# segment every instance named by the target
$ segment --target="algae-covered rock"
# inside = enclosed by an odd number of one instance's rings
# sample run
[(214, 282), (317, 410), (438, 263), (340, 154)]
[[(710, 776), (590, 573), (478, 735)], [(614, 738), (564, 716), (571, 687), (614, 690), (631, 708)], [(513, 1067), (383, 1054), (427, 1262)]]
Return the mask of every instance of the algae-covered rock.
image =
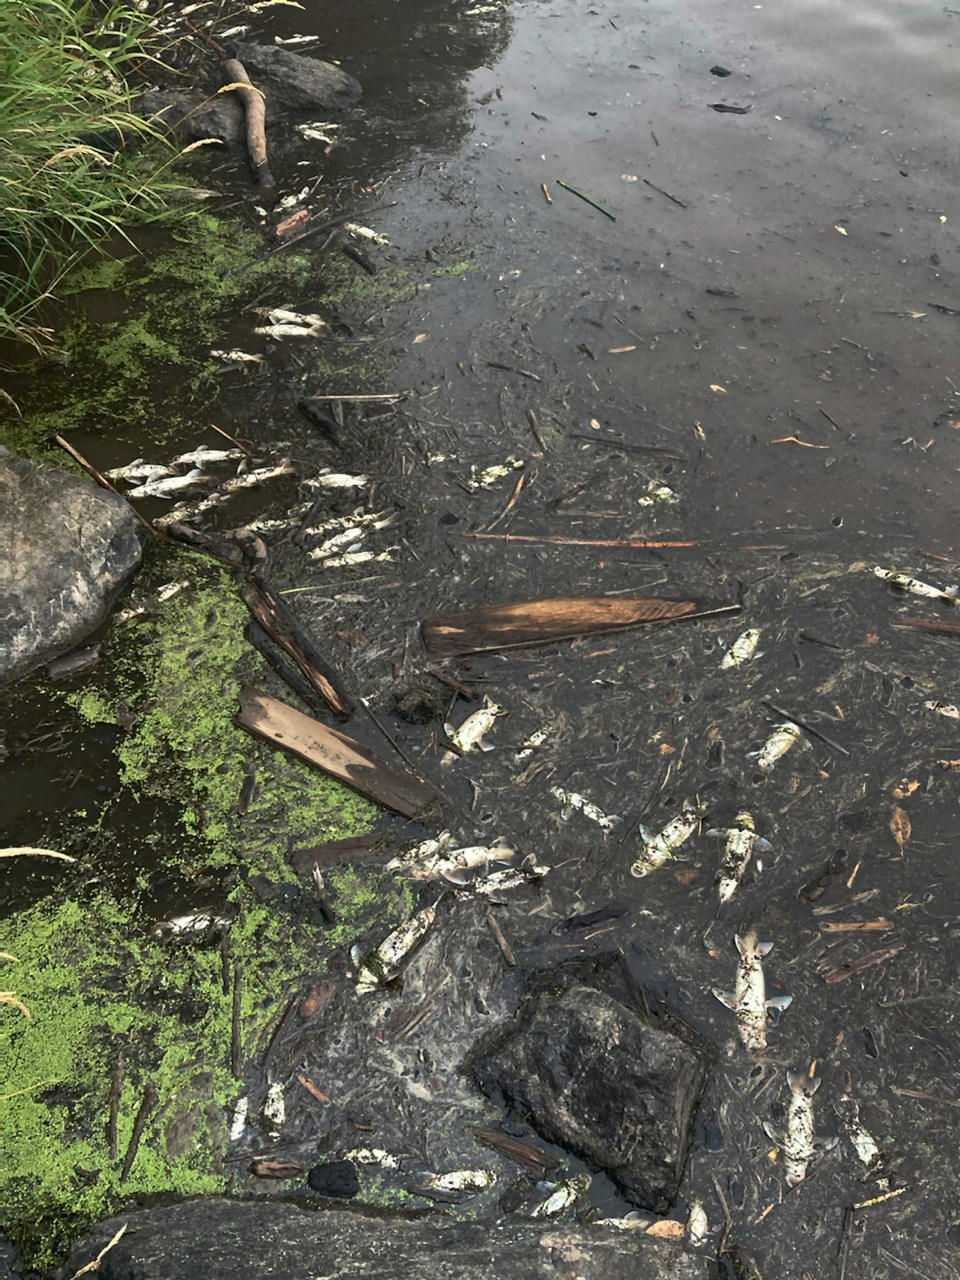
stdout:
[(212, 1280), (303, 1280), (320, 1275), (329, 1280), (484, 1280), (507, 1275), (513, 1280), (697, 1280), (713, 1280), (717, 1271), (711, 1261), (686, 1255), (674, 1245), (636, 1232), (600, 1226), (550, 1229), (524, 1222), (459, 1222), (440, 1214), (370, 1217), (344, 1210), (309, 1211), (281, 1201), (208, 1199), (134, 1212), (102, 1223), (76, 1243), (61, 1276), (65, 1280), (105, 1247), (122, 1225), (127, 1230), (100, 1262), (98, 1273), (104, 1280), (191, 1280), (200, 1275)]
[(111, 605), (140, 564), (141, 546), (137, 521), (127, 503), (85, 478), (50, 468), (43, 468), (0, 449), (0, 683), (8, 682), (79, 643), (106, 619)]

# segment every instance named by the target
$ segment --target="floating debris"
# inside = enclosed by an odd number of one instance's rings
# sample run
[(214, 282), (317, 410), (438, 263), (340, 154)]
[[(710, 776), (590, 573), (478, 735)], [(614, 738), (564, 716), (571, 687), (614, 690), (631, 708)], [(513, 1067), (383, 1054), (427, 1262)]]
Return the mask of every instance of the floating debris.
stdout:
[(942, 700), (928, 700), (923, 703), (925, 709), (947, 718), (960, 719), (960, 708), (955, 704), (946, 702)]
[(302, 480), (302, 485), (308, 489), (364, 488), (370, 485), (372, 477), (365, 475), (351, 475), (323, 470), (314, 477)]
[(367, 993), (394, 980), (399, 974), (402, 966), (425, 936), (435, 921), (437, 903), (417, 912), (390, 934), (374, 949), (357, 959), (357, 989), (359, 994)]
[(484, 697), (484, 706), (469, 715), (457, 729), (450, 723), (444, 723), (444, 731), (456, 751), (465, 755), (477, 747), (482, 751), (490, 751), (495, 749), (492, 745), (483, 742), (484, 736), (490, 731), (498, 717), (506, 715), (506, 711), (488, 697)]
[(681, 499), (671, 487), (651, 479), (648, 484), (646, 494), (638, 499), (638, 505), (642, 507), (651, 507), (657, 505), (677, 505)]
[(446, 853), (450, 838), (449, 832), (444, 832), (436, 839), (423, 842), (406, 853), (396, 856), (387, 863), (385, 870), (401, 870), (411, 879), (421, 881), (442, 878), (458, 885), (466, 884), (469, 879), (468, 873), (496, 862), (507, 863), (512, 862), (517, 852), (507, 845), (497, 842), (489, 846), (469, 846)]
[(739, 887), (752, 859), (758, 874), (762, 869), (762, 864), (754, 855), (759, 851), (767, 852), (772, 849), (771, 842), (757, 834), (754, 819), (748, 811), (743, 810), (735, 816), (733, 827), (726, 829), (713, 828), (704, 833), (710, 837), (726, 839), (723, 859), (715, 879), (721, 904), (729, 902)]
[(537, 863), (534, 854), (525, 857), (518, 868), (493, 872), (472, 882), (471, 888), (474, 893), (488, 897), (495, 897), (499, 894), (537, 882), (548, 873), (549, 867)]
[(780, 758), (796, 744), (804, 742), (803, 731), (793, 722), (784, 722), (777, 725), (760, 751), (748, 753), (748, 758), (755, 758), (758, 769), (764, 773), (770, 773)]
[(736, 935), (735, 942), (740, 958), (737, 969), (735, 991), (730, 993), (713, 988), (713, 995), (736, 1014), (740, 1040), (748, 1052), (759, 1053), (766, 1049), (767, 1011), (771, 1008), (785, 1010), (792, 1001), (791, 995), (767, 999), (762, 960), (773, 948), (774, 943), (758, 941), (755, 929), (750, 928)]
[(514, 755), (514, 762), (518, 764), (527, 760), (549, 738), (546, 730), (541, 729), (530, 734), (516, 751)]
[(230, 921), (226, 916), (217, 914), (207, 908), (196, 912), (179, 914), (156, 922), (150, 931), (152, 937), (159, 940), (167, 940), (171, 938), (202, 934), (214, 930), (221, 930), (229, 927)]
[(584, 817), (598, 824), (603, 831), (610, 832), (623, 823), (623, 818), (617, 815), (607, 815), (597, 806), (578, 793), (554, 786), (550, 788), (550, 793), (560, 801), (562, 807), (560, 816), (563, 821), (568, 821), (575, 811), (582, 813)]
[(238, 363), (263, 363), (265, 358), (262, 354), (249, 353), (236, 349), (229, 350), (211, 349), (210, 356), (229, 364)]
[(477, 1194), (495, 1184), (496, 1176), (485, 1170), (455, 1170), (444, 1174), (432, 1174), (417, 1183), (413, 1189), (417, 1195), (434, 1195), (442, 1199), (448, 1198), (457, 1199)]
[(848, 1140), (858, 1160), (869, 1169), (873, 1169), (879, 1164), (882, 1157), (882, 1150), (860, 1120), (859, 1105), (849, 1094), (845, 1094), (833, 1107), (840, 1121), (844, 1137)]
[(640, 856), (630, 868), (631, 876), (642, 878), (658, 868), (674, 856), (675, 852), (698, 828), (703, 812), (700, 804), (687, 801), (684, 805), (681, 814), (674, 818), (658, 833), (651, 833), (641, 824), (638, 829), (644, 842)]
[(760, 628), (754, 628), (746, 631), (737, 638), (727, 651), (720, 664), (721, 670), (726, 670), (738, 668), (755, 657), (761, 633)]
[(543, 1218), (557, 1216), (586, 1194), (592, 1182), (592, 1176), (587, 1173), (582, 1173), (557, 1184), (546, 1198), (532, 1209), (531, 1216), (535, 1218)]
[(497, 464), (481, 469), (475, 465), (471, 467), (470, 479), (465, 482), (468, 489), (472, 491), (490, 488), (499, 480), (509, 475), (513, 470), (522, 469), (525, 465), (524, 460), (512, 455), (506, 459), (506, 464)]
[(696, 1199), (691, 1202), (686, 1224), (685, 1234), (688, 1245), (695, 1248), (702, 1246), (705, 1242), (709, 1231), (709, 1221), (702, 1201)]
[(392, 1170), (400, 1169), (400, 1159), (395, 1155), (381, 1148), (371, 1148), (359, 1147), (346, 1152), (343, 1158), (356, 1164), (374, 1166)]
[(941, 589), (916, 579), (906, 573), (892, 570), (887, 570), (877, 566), (872, 570), (875, 576), (906, 593), (928, 598), (937, 599), (947, 603), (956, 604), (960, 603), (960, 589)]
[(355, 236), (365, 239), (377, 244), (384, 245), (389, 245), (390, 241), (386, 236), (369, 228), (352, 222), (344, 223), (344, 230)]

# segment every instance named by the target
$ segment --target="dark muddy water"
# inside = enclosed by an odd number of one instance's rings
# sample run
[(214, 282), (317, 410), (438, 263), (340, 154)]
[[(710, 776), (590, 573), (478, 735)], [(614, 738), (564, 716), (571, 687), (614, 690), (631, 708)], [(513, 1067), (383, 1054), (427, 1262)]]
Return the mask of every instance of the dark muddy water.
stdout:
[[(958, 783), (935, 761), (960, 756), (958, 724), (923, 706), (955, 695), (954, 643), (890, 629), (894, 617), (946, 609), (892, 596), (869, 572), (874, 562), (953, 582), (960, 441), (958, 317), (935, 308), (960, 308), (955, 189), (956, 45), (960, 16), (941, 4), (515, 4), (507, 13), (369, 2), (308, 8), (271, 31), (322, 34), (318, 47), (364, 81), (367, 97), (324, 170), (346, 199), (390, 176), (377, 198), (397, 203), (370, 220), (392, 240), (383, 260), (471, 259), (471, 271), (439, 280), (376, 317), (348, 316), (387, 353), (390, 387), (413, 391), (393, 417), (351, 412), (337, 459), (291, 417), (299, 394), (355, 388), (315, 385), (280, 345), (262, 369), (223, 378), (221, 422), (264, 447), (283, 437), (306, 474), (316, 463), (376, 472), (398, 515), (403, 555), (384, 573), (345, 572), (298, 608), (318, 632), (360, 629), (366, 644), (333, 652), (374, 706), (389, 715), (392, 659), (410, 676), (421, 669), (414, 624), (434, 610), (564, 591), (656, 588), (744, 606), (743, 617), (468, 661), (456, 673), (510, 711), (493, 736), (500, 750), (443, 769), (437, 732), (389, 720), (403, 748), (456, 802), (448, 820), (465, 842), (500, 832), (552, 866), (548, 879), (501, 910), (524, 969), (599, 948), (620, 947), (651, 998), (665, 997), (719, 1047), (683, 1192), (706, 1203), (715, 1244), (725, 1220), (768, 1277), (954, 1277), (960, 1272), (955, 1125), (960, 1088), (958, 879), (953, 852)], [(638, 820), (658, 828), (697, 795), (716, 827), (747, 806), (774, 847), (762, 874), (714, 920), (717, 843), (698, 835), (657, 877), (631, 878)], [(775, 946), (766, 964), (770, 990), (794, 996), (760, 1064), (735, 1047), (735, 1021), (710, 992), (733, 985), (735, 929), (750, 919)], [(791, 1191), (760, 1121), (782, 1126), (787, 1072), (818, 1062), (817, 1135), (840, 1140)], [(763, 780), (749, 757), (773, 727), (764, 698), (811, 721), (850, 754), (815, 740)], [(17, 834), (50, 805), (49, 772), (68, 785), (71, 741), (52, 764), (24, 750), (10, 775), (35, 799), (13, 814)], [(493, 524), (499, 534), (696, 542), (689, 550), (556, 546), (464, 538)], [(550, 786), (573, 788), (625, 822), (609, 837), (580, 814), (562, 822)], [(840, 1119), (850, 1097), (888, 1161), (868, 1176)], [(550, 931), (565, 916), (614, 904), (625, 913), (584, 944)], [(733, 674), (717, 670), (724, 646), (749, 625), (761, 628), (760, 658)], [(292, 135), (275, 144), (286, 189), (320, 170)], [(525, 483), (507, 511), (518, 473), (470, 493), (470, 470), (522, 458)], [(288, 548), (276, 551), (277, 576), (299, 586), (322, 577)], [(426, 1029), (435, 1059), (464, 1049), (472, 1033)], [(524, 781), (513, 752), (538, 728), (548, 735)], [(883, 947), (889, 959), (837, 982), (823, 976)], [(896, 803), (909, 810), (913, 832), (901, 850), (888, 827)], [(443, 1150), (468, 1164), (477, 1157), (444, 1133)], [(614, 221), (559, 186), (560, 180), (590, 195)], [(863, 934), (825, 925), (887, 920)], [(13, 739), (41, 714), (28, 706)]]

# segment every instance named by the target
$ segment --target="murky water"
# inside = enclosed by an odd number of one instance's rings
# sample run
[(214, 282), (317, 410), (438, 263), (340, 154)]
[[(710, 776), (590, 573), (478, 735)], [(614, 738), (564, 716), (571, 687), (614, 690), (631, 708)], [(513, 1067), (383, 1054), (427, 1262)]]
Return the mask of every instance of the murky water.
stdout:
[[(429, 254), (472, 259), (469, 273), (434, 281), (382, 315), (348, 317), (383, 346), (391, 386), (414, 391), (396, 417), (372, 421), (354, 412), (341, 460), (382, 474), (412, 555), (353, 604), (302, 605), (316, 629), (362, 628), (368, 645), (340, 656), (381, 711), (390, 704), (384, 652), (413, 669), (412, 624), (433, 610), (570, 590), (673, 589), (730, 603), (745, 591), (745, 625), (763, 628), (762, 657), (736, 684), (717, 675), (720, 647), (741, 629), (739, 620), (466, 662), (458, 672), (510, 709), (500, 751), (445, 778), (465, 831), (504, 832), (525, 849), (550, 849), (551, 879), (502, 915), (527, 967), (578, 953), (549, 932), (562, 916), (616, 902), (628, 911), (589, 946), (620, 946), (649, 994), (666, 997), (721, 1048), (683, 1194), (703, 1198), (716, 1227), (724, 1215), (769, 1276), (955, 1277), (960, 1266), (952, 1198), (960, 1168), (944, 1137), (957, 1107), (957, 890), (951, 847), (957, 784), (934, 763), (960, 754), (951, 723), (930, 717), (923, 700), (952, 697), (953, 643), (888, 629), (899, 606), (868, 573), (873, 561), (923, 570), (922, 551), (955, 555), (960, 418), (957, 317), (935, 307), (960, 308), (954, 142), (958, 14), (940, 3), (575, 5), (539, 1), (468, 19), (451, 6), (371, 1), (294, 11), (270, 30), (323, 35), (319, 50), (360, 77), (367, 95), (327, 163), (289, 136), (276, 143), (286, 190), (321, 173), (345, 198), (396, 201), (370, 220), (393, 241), (385, 256), (413, 264)], [(763, 875), (714, 923), (715, 845), (705, 840), (656, 881), (630, 878), (637, 821), (664, 822), (695, 794), (720, 826), (748, 803), (776, 848)], [(803, 1070), (820, 1063), (819, 1133), (837, 1134), (836, 1107), (849, 1095), (888, 1157), (887, 1182), (865, 1181), (846, 1138), (788, 1193), (760, 1120), (782, 1123), (786, 1069)], [(321, 389), (281, 347), (261, 370), (223, 377), (220, 422), (264, 447), (281, 438), (307, 470), (323, 449), (291, 416), (298, 395)], [(733, 1020), (709, 992), (732, 984), (735, 927), (756, 916), (771, 939), (770, 986), (795, 996), (762, 1067), (731, 1051)], [(9, 825), (18, 837), (51, 808), (51, 786), (97, 788), (106, 741), (66, 737), (52, 761), (28, 733), (48, 715), (43, 693), (29, 692), (6, 742), (20, 745), (7, 767), (22, 796)], [(763, 785), (746, 755), (770, 730), (764, 698), (812, 719), (851, 755), (817, 744)], [(579, 819), (561, 824), (547, 787), (561, 782), (625, 818), (625, 829), (609, 839)], [(490, 527), (499, 534), (698, 542), (687, 550), (552, 546), (462, 538)], [(900, 778), (915, 780), (912, 841), (902, 855), (887, 828)], [(507, 511), (515, 480), (468, 494), (469, 471), (522, 457), (526, 482)], [(440, 776), (436, 737), (392, 719), (390, 728), (428, 776)], [(539, 773), (519, 787), (511, 751), (540, 726), (550, 730)], [(892, 940), (903, 949), (863, 975), (826, 983), (822, 974)], [(822, 926), (847, 917), (890, 919), (888, 931), (828, 935)], [(833, 857), (843, 871), (822, 897), (802, 896)], [(103, 466), (141, 449), (134, 429), (97, 458)], [(927, 560), (928, 577), (950, 581), (954, 565)], [(311, 568), (285, 561), (284, 574), (304, 586)], [(646, 505), (650, 484), (668, 486), (670, 501)], [(845, 1217), (844, 1206), (895, 1195)], [(558, 184), (585, 192), (610, 218)]]

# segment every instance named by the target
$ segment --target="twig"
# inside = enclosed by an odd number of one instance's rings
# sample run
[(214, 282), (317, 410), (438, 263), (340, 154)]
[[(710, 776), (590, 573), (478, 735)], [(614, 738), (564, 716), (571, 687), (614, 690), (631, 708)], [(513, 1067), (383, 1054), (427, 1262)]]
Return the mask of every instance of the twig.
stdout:
[(552, 196), (546, 183), (541, 183), (541, 189), (545, 200), (548, 205), (553, 204)]
[(113, 1072), (109, 1100), (109, 1112), (106, 1132), (110, 1160), (116, 1160), (118, 1152), (118, 1143), (117, 1126), (124, 1072), (124, 1054), (122, 1049), (118, 1052)]
[(610, 548), (683, 548), (701, 545), (697, 540), (671, 541), (656, 541), (644, 539), (578, 539), (561, 535), (549, 535), (492, 533), (480, 531), (463, 531), (460, 536), (478, 539), (491, 539), (541, 544), (580, 546), (590, 546)]
[(563, 181), (558, 179), (556, 184), (573, 194), (611, 220), (616, 222), (616, 216), (581, 191), (575, 188)]
[(841, 429), (838, 423), (834, 420), (830, 414), (821, 407), (818, 406), (819, 411), (834, 428), (839, 431)]
[(236, 92), (243, 102), (246, 114), (247, 150), (253, 176), (258, 188), (271, 189), (276, 186), (268, 164), (265, 135), (265, 104), (263, 92), (253, 86), (242, 63), (236, 59), (225, 59), (224, 70), (228, 78), (228, 88)]
[(149, 1114), (156, 1104), (158, 1099), (157, 1091), (153, 1083), (148, 1083), (144, 1090), (142, 1101), (136, 1116), (130, 1140), (125, 1156), (120, 1178), (121, 1183), (126, 1180), (134, 1162), (146, 1124)]
[(513, 491), (506, 505), (499, 515), (487, 526), (487, 531), (491, 530), (504, 519), (516, 503), (527, 478), (526, 472), (521, 472)]
[(243, 964), (238, 961), (234, 963), (233, 980), (231, 1055), (231, 1068), (235, 1079), (241, 1079), (242, 1063), (241, 1020), (243, 976)]
[(526, 410), (526, 415), (533, 434), (541, 450), (546, 453), (547, 447), (540, 430), (536, 415), (533, 409), (528, 407)]
[(479, 699), (480, 695), (478, 691), (467, 686), (458, 681), (446, 673), (430, 669), (427, 673), (437, 680), (453, 689), (463, 698), (470, 701), (475, 701)]
[(543, 380), (534, 373), (499, 362), (487, 361), (486, 367), (519, 375), (539, 383)]
[(892, 625), (898, 628), (911, 628), (926, 631), (933, 634), (960, 636), (960, 623), (941, 620), (904, 617), (896, 620)]
[(216, 432), (232, 443), (248, 457), (253, 457), (251, 451), (244, 446), (237, 438), (215, 424), (210, 424), (212, 430)]
[(680, 208), (686, 209), (688, 206), (682, 201), (667, 191), (659, 187), (644, 176), (643, 180), (644, 184), (667, 198)]
[(723, 1231), (717, 1246), (717, 1257), (722, 1256), (725, 1250), (732, 1225), (732, 1221), (728, 1205), (725, 1196), (715, 1175), (711, 1174), (711, 1178), (724, 1214), (725, 1221)]
[(314, 401), (335, 401), (339, 400), (359, 402), (364, 401), (394, 401), (405, 397), (411, 393), (406, 390), (394, 393), (360, 394), (311, 395), (310, 399)]
[(613, 437), (595, 434), (570, 432), (570, 438), (621, 449), (628, 452), (633, 452), (685, 462), (687, 457), (683, 453), (659, 447), (639, 445), (627, 442)]
[(77, 1280), (84, 1275), (99, 1272), (101, 1262), (105, 1256), (119, 1241), (128, 1229), (128, 1224), (124, 1223), (104, 1248), (100, 1250), (96, 1257), (74, 1273), (70, 1280)]
[(504, 960), (509, 967), (515, 967), (517, 963), (516, 957), (502, 930), (492, 910), (487, 912), (486, 922), (503, 956)]
[(763, 704), (776, 715), (796, 725), (807, 733), (817, 738), (833, 749), (845, 756), (850, 756), (850, 751), (820, 731), (804, 721), (778, 707), (768, 700), (764, 700)]

